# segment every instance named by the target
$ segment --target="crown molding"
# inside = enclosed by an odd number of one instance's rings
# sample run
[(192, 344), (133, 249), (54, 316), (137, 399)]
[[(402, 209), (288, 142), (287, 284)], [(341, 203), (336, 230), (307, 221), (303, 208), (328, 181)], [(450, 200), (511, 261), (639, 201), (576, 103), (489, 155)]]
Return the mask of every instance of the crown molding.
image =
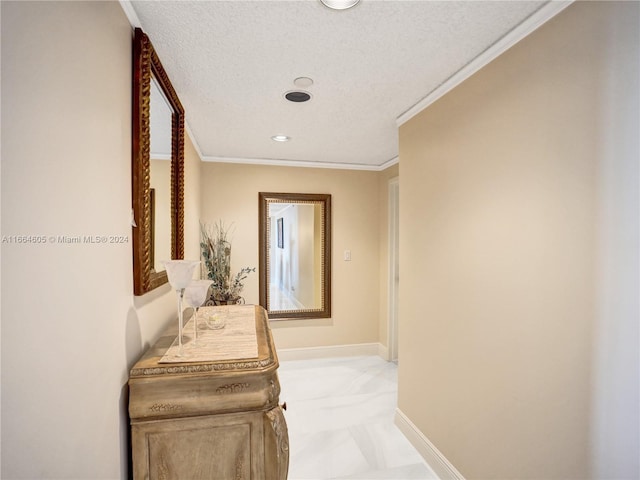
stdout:
[[(396, 118), (396, 123), (398, 127), (405, 123), (488, 64), (573, 3), (576, 0), (551, 0), (535, 12), (466, 65), (429, 93), (420, 101)], [(380, 165), (370, 165), (347, 163), (316, 162), (310, 161), (254, 158), (244, 158), (209, 156), (203, 154), (187, 122), (185, 122), (185, 129), (197, 153), (203, 162), (247, 164), (277, 166), (354, 170), (371, 171), (382, 171), (398, 163), (399, 159), (397, 156)], [(132, 28), (143, 28), (130, 0), (118, 0)]]
[(574, 2), (574, 0), (551, 0), (502, 37), (432, 91), (425, 97), (413, 106), (397, 117), (396, 122), (398, 127), (402, 125), (477, 72), (496, 58), (501, 55), (514, 45), (536, 30), (545, 23), (558, 14)]
[(203, 162), (220, 163), (245, 164), (268, 166), (301, 167), (306, 168), (340, 169), (345, 170), (377, 171), (381, 171), (399, 162), (397, 156), (381, 165), (371, 165), (347, 163), (316, 162), (312, 161), (293, 160), (258, 158), (221, 157), (217, 156), (200, 156)]
[(376, 166), (376, 171), (383, 171), (392, 166), (399, 163), (399, 156), (396, 156), (391, 159), (377, 167)]
[(129, 0), (119, 0), (119, 3), (131, 25), (133, 29), (138, 28), (142, 28), (141, 23), (133, 6)]

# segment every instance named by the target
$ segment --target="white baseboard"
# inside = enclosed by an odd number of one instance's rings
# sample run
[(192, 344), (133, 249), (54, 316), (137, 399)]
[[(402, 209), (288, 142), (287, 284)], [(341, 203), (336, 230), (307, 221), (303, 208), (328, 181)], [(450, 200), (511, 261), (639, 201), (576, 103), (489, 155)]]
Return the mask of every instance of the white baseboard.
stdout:
[(387, 350), (380, 343), (363, 343), (361, 344), (352, 344), (314, 347), (279, 349), (277, 351), (278, 358), (282, 361), (326, 358), (350, 356), (360, 356), (379, 355), (386, 360), (386, 358), (380, 353), (382, 349)]
[(431, 468), (441, 480), (465, 480), (463, 476), (429, 440), (411, 421), (400, 409), (396, 409), (396, 414), (394, 420), (395, 425), (396, 425), (424, 459)]
[(390, 361), (389, 354), (389, 349), (385, 346), (379, 343), (377, 345), (377, 354), (382, 358), (387, 361)]

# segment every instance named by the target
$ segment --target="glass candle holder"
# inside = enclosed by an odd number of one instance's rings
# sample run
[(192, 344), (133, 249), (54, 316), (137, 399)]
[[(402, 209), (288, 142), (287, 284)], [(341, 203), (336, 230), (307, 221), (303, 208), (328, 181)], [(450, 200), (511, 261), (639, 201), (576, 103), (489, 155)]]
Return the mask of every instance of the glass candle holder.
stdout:
[(178, 299), (178, 312), (179, 330), (178, 334), (179, 344), (179, 349), (178, 356), (183, 355), (183, 299), (185, 290), (192, 280), (196, 266), (200, 264), (200, 261), (182, 260), (171, 260), (162, 262), (166, 269), (169, 283), (176, 292)]
[(226, 321), (226, 315), (220, 312), (216, 312), (209, 315), (205, 318), (206, 323), (209, 328), (215, 330), (224, 328)]
[(192, 280), (186, 288), (185, 291), (185, 300), (187, 304), (194, 309), (193, 319), (194, 323), (194, 333), (193, 344), (197, 346), (198, 311), (207, 298), (207, 294), (210, 286), (213, 282), (210, 280)]

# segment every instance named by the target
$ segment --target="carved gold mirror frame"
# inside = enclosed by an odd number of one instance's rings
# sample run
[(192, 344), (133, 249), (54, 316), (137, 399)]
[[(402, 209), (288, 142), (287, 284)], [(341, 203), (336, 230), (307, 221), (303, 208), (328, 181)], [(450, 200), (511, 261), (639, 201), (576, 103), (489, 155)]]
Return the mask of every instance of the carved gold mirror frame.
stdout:
[[(260, 305), (266, 309), (270, 319), (311, 319), (331, 317), (331, 194), (276, 193), (259, 192), (259, 291)], [(308, 268), (302, 267), (305, 262)]]
[(136, 225), (132, 228), (133, 250), (133, 265), (134, 295), (142, 295), (168, 282), (166, 271), (154, 271), (151, 254), (154, 241), (152, 226), (150, 180), (150, 94), (152, 77), (164, 95), (172, 110), (171, 143), (171, 206), (170, 210), (171, 222), (171, 259), (180, 259), (184, 258), (184, 110), (176, 93), (148, 37), (140, 29), (136, 27), (133, 48), (133, 101), (132, 150), (132, 196), (133, 218)]

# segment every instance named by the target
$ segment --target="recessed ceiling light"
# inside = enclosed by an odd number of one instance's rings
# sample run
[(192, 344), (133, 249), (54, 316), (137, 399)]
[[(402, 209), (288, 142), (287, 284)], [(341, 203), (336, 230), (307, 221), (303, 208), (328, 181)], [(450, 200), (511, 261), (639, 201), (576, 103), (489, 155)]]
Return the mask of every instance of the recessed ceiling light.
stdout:
[(298, 103), (305, 102), (311, 99), (311, 95), (307, 92), (303, 91), (291, 91), (285, 93), (285, 98), (290, 101)]
[(276, 136), (272, 136), (271, 139), (277, 142), (286, 142), (290, 140), (290, 137), (289, 137), (285, 135), (274, 135)]
[(293, 82), (296, 86), (304, 88), (310, 87), (314, 82), (311, 78), (307, 77), (298, 77)]
[(343, 10), (351, 8), (358, 4), (360, 0), (320, 0), (322, 4), (329, 8), (336, 10)]

